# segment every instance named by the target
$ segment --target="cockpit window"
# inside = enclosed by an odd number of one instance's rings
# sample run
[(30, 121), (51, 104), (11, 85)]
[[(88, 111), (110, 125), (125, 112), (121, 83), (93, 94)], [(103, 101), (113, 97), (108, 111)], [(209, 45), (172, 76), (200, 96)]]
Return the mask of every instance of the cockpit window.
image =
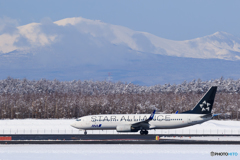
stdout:
[(77, 119), (76, 121), (81, 121), (81, 119)]

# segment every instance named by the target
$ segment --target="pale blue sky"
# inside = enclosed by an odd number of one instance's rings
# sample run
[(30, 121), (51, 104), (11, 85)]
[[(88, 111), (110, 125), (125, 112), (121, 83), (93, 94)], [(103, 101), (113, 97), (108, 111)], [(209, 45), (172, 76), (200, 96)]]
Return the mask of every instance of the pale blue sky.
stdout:
[(224, 31), (240, 37), (240, 0), (157, 0), (0, 0), (0, 17), (8, 17), (12, 19), (17, 19), (20, 25), (22, 25), (33, 22), (39, 22), (44, 18), (49, 17), (54, 21), (71, 17), (81, 17), (91, 19), (97, 19), (104, 22), (124, 26), (135, 30), (148, 32), (164, 38), (175, 40), (186, 40), (211, 34), (218, 31)]

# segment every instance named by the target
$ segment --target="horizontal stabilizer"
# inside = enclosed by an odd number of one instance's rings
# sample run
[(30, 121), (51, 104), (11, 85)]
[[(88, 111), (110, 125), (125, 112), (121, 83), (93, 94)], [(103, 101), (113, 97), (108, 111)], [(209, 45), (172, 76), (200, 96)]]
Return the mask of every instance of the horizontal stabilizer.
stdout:
[(213, 117), (223, 114), (221, 113), (216, 113), (218, 114), (213, 114), (213, 116), (211, 117)]

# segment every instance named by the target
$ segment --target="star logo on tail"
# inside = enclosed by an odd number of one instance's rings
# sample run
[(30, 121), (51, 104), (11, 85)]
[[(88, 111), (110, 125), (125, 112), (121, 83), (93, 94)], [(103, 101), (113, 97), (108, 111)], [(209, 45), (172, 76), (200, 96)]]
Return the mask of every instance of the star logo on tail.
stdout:
[(202, 104), (200, 104), (201, 109), (202, 107), (202, 111), (207, 111), (205, 110), (209, 111), (210, 110), (209, 106), (211, 106), (211, 104), (206, 102), (205, 100)]

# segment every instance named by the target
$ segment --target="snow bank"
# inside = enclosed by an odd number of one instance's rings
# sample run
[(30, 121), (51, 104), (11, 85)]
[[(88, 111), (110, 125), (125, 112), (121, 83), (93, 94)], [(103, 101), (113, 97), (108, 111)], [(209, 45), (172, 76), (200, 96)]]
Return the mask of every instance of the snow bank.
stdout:
[(226, 159), (226, 156), (216, 156), (212, 157), (209, 152), (220, 152), (237, 153), (233, 156), (229, 157), (231, 159), (239, 159), (240, 147), (236, 147), (236, 145), (0, 145), (0, 159), (4, 159), (13, 160), (17, 159), (32, 160), (52, 159), (63, 160), (67, 159), (76, 160), (85, 160), (89, 159), (108, 160), (112, 159), (116, 160), (131, 159), (143, 160), (150, 159), (162, 159), (166, 160), (179, 159), (192, 159), (196, 160), (217, 159)]

